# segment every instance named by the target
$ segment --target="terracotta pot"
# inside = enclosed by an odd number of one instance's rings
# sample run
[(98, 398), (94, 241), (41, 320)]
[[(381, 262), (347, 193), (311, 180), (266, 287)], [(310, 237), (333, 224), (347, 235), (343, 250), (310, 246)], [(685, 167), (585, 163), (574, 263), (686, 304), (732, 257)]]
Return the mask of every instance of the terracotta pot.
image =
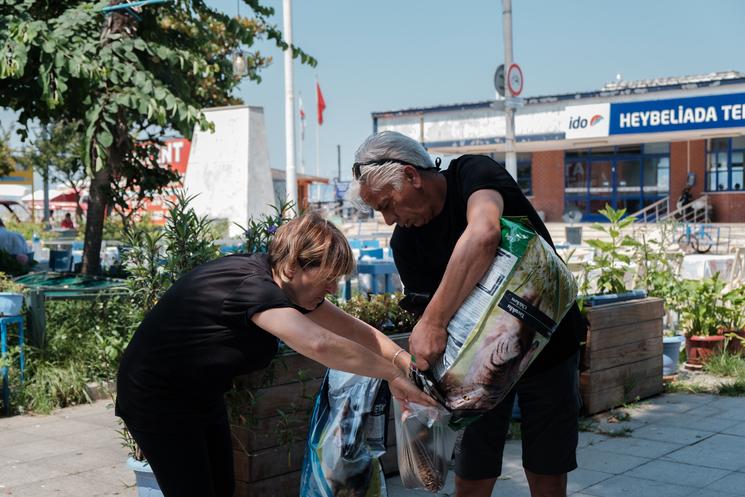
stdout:
[(713, 336), (686, 336), (686, 367), (698, 369), (713, 355), (723, 351), (725, 337), (721, 335)]
[(740, 339), (734, 338), (729, 339), (729, 342), (727, 347), (727, 351), (733, 354), (745, 355), (745, 346), (742, 340), (745, 340), (745, 329), (737, 331), (727, 332), (724, 334), (734, 333), (740, 337)]

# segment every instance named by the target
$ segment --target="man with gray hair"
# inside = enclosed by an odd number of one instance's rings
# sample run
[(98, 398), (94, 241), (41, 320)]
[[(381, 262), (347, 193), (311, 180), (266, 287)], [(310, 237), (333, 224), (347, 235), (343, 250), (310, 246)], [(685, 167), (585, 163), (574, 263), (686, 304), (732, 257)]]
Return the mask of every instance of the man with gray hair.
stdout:
[[(536, 232), (552, 244), (548, 231), (533, 207), (504, 167), (486, 156), (465, 155), (451, 161), (447, 170), (439, 171), (439, 159), (434, 162), (421, 144), (399, 133), (384, 131), (370, 136), (357, 150), (353, 167), (354, 182), (350, 194), (381, 213), (387, 225), (396, 225), (390, 244), (407, 296), (424, 296), (425, 305), (409, 340), (409, 347), (420, 369), (427, 370), (445, 350), (448, 322), (492, 263), (501, 240), (500, 221), (501, 216), (526, 216)], [(579, 402), (577, 378), (579, 339), (587, 330), (576, 304), (559, 325), (548, 344), (503, 402), (465, 429), (456, 450), (456, 492), (458, 497), (489, 496), (501, 471), (504, 444), (516, 392), (521, 410), (523, 464), (532, 497), (566, 497), (567, 472), (576, 468)]]

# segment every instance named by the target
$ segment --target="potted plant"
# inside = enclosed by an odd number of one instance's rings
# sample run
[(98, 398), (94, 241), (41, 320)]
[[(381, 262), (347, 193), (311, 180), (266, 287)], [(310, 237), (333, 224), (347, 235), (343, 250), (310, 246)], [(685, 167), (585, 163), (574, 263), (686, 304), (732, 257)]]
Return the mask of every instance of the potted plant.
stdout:
[(677, 251), (673, 253), (666, 251), (666, 241), (672, 239), (673, 227), (672, 223), (664, 222), (655, 225), (657, 232), (656, 236), (649, 236), (643, 229), (636, 233), (637, 244), (634, 256), (637, 266), (635, 285), (645, 289), (649, 296), (662, 298), (665, 303), (665, 315), (663, 319), (665, 330), (663, 338), (663, 376), (669, 376), (677, 373), (681, 346), (686, 339), (676, 330), (678, 311), (675, 304), (682, 287), (678, 269), (683, 255)]
[(24, 296), (24, 286), (12, 280), (7, 274), (0, 272), (0, 315), (5, 316), (16, 316), (21, 314), (21, 310), (23, 306)]
[(123, 424), (122, 427), (118, 432), (120, 436), (122, 446), (128, 449), (129, 455), (127, 462), (128, 467), (134, 471), (138, 497), (165, 497), (160, 489), (151, 467), (146, 461), (142, 452), (126, 427)]
[(719, 278), (719, 274), (715, 273), (714, 277), (701, 280), (686, 280), (682, 282), (682, 291), (679, 299), (675, 304), (680, 314), (679, 324), (685, 337), (686, 347), (686, 368), (691, 369), (701, 369), (704, 363), (713, 355), (720, 353), (724, 350), (727, 328), (732, 322), (735, 310), (729, 307), (729, 303), (724, 293), (725, 282)]
[(586, 241), (595, 249), (594, 260), (585, 266), (580, 283), (580, 289), (583, 294), (579, 299), (588, 322), (587, 336), (582, 349), (580, 387), (585, 413), (592, 414), (616, 407), (637, 398), (644, 398), (662, 392), (662, 344), (664, 307), (662, 298), (648, 297), (644, 291), (631, 291), (626, 287), (634, 283), (630, 275), (635, 269), (631, 259), (639, 244), (638, 240), (622, 232), (634, 222), (633, 218), (625, 216), (625, 209), (617, 210), (607, 206), (599, 212), (607, 218), (607, 224), (593, 224), (594, 229), (604, 232), (607, 236), (606, 240), (594, 239)]
[(740, 285), (724, 294), (723, 299), (725, 303), (724, 321), (722, 330), (727, 340), (727, 350), (733, 354), (745, 354), (745, 314), (742, 309), (745, 309), (745, 285)]

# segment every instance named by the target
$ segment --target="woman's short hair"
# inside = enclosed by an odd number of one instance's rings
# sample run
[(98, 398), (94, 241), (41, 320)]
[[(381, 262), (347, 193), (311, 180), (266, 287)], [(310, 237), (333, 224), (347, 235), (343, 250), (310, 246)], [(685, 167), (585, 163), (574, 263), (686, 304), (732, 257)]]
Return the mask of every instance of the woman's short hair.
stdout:
[(298, 267), (305, 269), (315, 267), (320, 267), (320, 278), (330, 281), (351, 273), (355, 266), (355, 259), (352, 251), (345, 237), (339, 229), (333, 224), (314, 211), (309, 211), (286, 223), (277, 230), (269, 246), (269, 255), (272, 268), (284, 280), (289, 280), (293, 271)]

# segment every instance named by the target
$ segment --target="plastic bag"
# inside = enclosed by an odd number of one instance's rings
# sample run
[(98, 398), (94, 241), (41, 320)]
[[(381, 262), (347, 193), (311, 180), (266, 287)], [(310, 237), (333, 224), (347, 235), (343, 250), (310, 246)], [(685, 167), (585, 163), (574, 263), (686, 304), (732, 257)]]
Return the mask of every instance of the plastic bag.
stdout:
[(394, 414), (397, 443), (397, 454), (399, 471), (404, 487), (412, 489), (424, 489), (434, 493), (441, 490), (444, 486), (456, 438), (456, 432), (449, 428), (450, 413), (443, 408), (433, 408), (409, 402), (407, 407), (402, 407), (400, 403), (394, 399)]
[(314, 497), (387, 497), (387, 492), (381, 466), (378, 459), (385, 451), (385, 431), (390, 395), (388, 389), (381, 380), (329, 369), (317, 396), (310, 423), (308, 440), (301, 478), (300, 495)]

